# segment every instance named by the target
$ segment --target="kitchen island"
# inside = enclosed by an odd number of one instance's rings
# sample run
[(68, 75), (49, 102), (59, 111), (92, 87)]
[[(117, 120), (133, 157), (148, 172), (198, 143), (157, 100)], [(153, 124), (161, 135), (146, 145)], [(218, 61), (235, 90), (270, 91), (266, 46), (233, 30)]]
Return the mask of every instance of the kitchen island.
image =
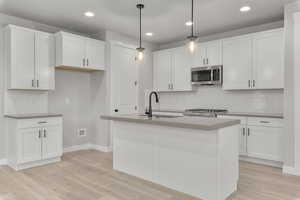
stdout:
[(119, 171), (180, 191), (205, 200), (224, 200), (229, 196), (236, 191), (239, 174), (238, 153), (238, 144), (239, 120), (197, 117), (154, 116), (152, 118), (142, 115), (116, 115), (112, 116), (102, 116), (103, 119), (112, 120), (113, 146), (113, 168)]

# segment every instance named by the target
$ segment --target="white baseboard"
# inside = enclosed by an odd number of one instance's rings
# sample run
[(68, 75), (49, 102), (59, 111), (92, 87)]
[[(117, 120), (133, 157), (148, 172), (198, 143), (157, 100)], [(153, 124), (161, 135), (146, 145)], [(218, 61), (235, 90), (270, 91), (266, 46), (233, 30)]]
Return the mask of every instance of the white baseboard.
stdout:
[(111, 152), (112, 150), (112, 148), (108, 146), (103, 146), (87, 143), (88, 144), (77, 145), (69, 147), (64, 148), (64, 153), (77, 151), (84, 150), (95, 150), (103, 152)]
[(286, 174), (291, 175), (300, 176), (300, 170), (293, 167), (285, 166), (283, 166), (283, 173)]
[(270, 166), (272, 167), (283, 168), (283, 163), (281, 162), (274, 161), (261, 159), (249, 157), (247, 156), (239, 156), (239, 160), (243, 161), (250, 162), (258, 164)]
[(7, 165), (7, 159), (0, 159), (0, 166), (3, 165)]

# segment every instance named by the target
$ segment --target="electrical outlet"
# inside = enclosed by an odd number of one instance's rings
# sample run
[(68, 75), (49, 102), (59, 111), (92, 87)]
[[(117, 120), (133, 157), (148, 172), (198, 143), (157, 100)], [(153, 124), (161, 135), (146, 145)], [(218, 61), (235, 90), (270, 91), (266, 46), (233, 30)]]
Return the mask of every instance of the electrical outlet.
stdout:
[(87, 132), (86, 128), (81, 128), (77, 130), (78, 137), (85, 137), (86, 136), (86, 132)]

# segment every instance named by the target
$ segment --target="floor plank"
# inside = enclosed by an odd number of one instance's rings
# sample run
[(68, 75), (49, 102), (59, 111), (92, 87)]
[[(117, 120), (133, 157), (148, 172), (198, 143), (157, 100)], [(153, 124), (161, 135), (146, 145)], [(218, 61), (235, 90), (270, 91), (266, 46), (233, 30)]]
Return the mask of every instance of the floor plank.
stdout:
[[(192, 197), (153, 183), (112, 170), (112, 154), (89, 150), (91, 151), (81, 151), (68, 153), (63, 156), (62, 162), (16, 172), (6, 166), (0, 167), (0, 200), (197, 200), (197, 198)], [(240, 178), (237, 192), (228, 199), (233, 200), (300, 200), (300, 177), (282, 175), (281, 169), (244, 162), (240, 162)]]

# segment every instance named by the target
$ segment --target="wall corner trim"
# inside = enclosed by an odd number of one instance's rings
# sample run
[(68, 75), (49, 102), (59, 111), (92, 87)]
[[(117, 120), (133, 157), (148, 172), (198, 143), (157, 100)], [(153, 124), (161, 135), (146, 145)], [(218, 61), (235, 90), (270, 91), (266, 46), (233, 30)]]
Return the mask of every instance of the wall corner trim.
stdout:
[(112, 150), (113, 149), (109, 146), (104, 146), (98, 145), (87, 143), (85, 144), (77, 145), (69, 147), (64, 148), (63, 152), (65, 153), (78, 151), (83, 150), (94, 150), (104, 152), (111, 152)]
[(283, 166), (283, 174), (291, 175), (300, 176), (300, 169), (299, 169), (292, 167), (287, 166)]
[(8, 164), (7, 159), (0, 159), (0, 166), (3, 165), (7, 165)]

